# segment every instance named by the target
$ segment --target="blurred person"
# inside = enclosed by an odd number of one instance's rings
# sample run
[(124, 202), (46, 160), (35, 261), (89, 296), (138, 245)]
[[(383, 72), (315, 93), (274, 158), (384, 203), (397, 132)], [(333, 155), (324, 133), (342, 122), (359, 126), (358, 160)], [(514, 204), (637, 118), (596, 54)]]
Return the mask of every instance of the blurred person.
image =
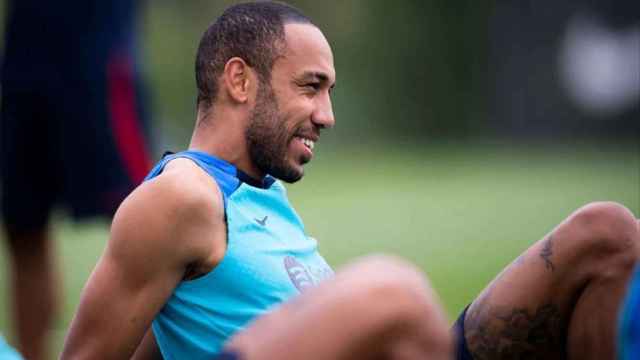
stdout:
[[(150, 357), (161, 354), (165, 358), (214, 358), (230, 338), (255, 340), (256, 347), (244, 348), (254, 342), (232, 339), (225, 358), (260, 358), (260, 352), (276, 344), (273, 335), (282, 333), (286, 347), (271, 350), (313, 356), (319, 343), (329, 347), (321, 358), (331, 359), (331, 348), (364, 343), (381, 344), (367, 326), (358, 326), (331, 346), (338, 316), (329, 305), (339, 293), (340, 275), (322, 285), (333, 273), (317, 250), (317, 242), (306, 234), (302, 222), (288, 202), (282, 181), (295, 182), (304, 175), (304, 164), (311, 160), (321, 131), (334, 125), (330, 94), (336, 80), (332, 51), (321, 30), (299, 11), (282, 3), (260, 2), (230, 6), (204, 33), (196, 56), (197, 118), (189, 150), (165, 156), (135, 191), (122, 203), (115, 217), (109, 243), (86, 286), (65, 343), (63, 359)], [(640, 235), (635, 216), (620, 204), (601, 202), (579, 208), (511, 264), (463, 311), (454, 326), (455, 356), (459, 359), (557, 359), (562, 358), (613, 359), (617, 313), (634, 264), (639, 257)], [(374, 351), (369, 355), (385, 358), (424, 358), (424, 353), (411, 351), (428, 341), (424, 332), (411, 332), (405, 353)], [(377, 281), (376, 275), (361, 270), (361, 281), (345, 287), (355, 292)], [(290, 298), (294, 301), (254, 325), (261, 330), (242, 331), (252, 321)], [(440, 317), (425, 304), (426, 315), (416, 329)], [(322, 331), (312, 332), (322, 314), (326, 314), (329, 325)], [(304, 304), (319, 298), (327, 299), (308, 313)], [(377, 299), (374, 295), (357, 310), (367, 312)], [(287, 338), (291, 320), (299, 343)], [(433, 304), (428, 294), (416, 302)], [(364, 318), (388, 324), (375, 315)], [(345, 329), (353, 324), (343, 315)], [(396, 305), (395, 297), (388, 297), (389, 305)], [(346, 294), (340, 303), (349, 307)], [(339, 314), (352, 313), (341, 308)], [(391, 320), (400, 314), (391, 312)]]
[(46, 353), (46, 335), (55, 316), (61, 287), (55, 264), (55, 254), (50, 227), (51, 213), (56, 204), (63, 205), (75, 219), (97, 216), (111, 216), (124, 197), (141, 182), (150, 167), (144, 131), (144, 113), (140, 78), (135, 66), (136, 52), (135, 26), (139, 5), (133, 0), (99, 1), (71, 0), (52, 2), (30, 0), (8, 1), (4, 56), (2, 64), (1, 161), (2, 213), (10, 262), (10, 288), (13, 321), (20, 351), (29, 359), (43, 359)]

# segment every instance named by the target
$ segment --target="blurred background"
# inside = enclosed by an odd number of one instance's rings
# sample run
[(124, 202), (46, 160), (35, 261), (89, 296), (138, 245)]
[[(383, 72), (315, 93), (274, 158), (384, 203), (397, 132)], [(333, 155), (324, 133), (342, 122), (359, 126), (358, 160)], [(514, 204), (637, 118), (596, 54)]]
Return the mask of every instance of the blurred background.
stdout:
[[(324, 1), (289, 1), (300, 8), (321, 27), (333, 48), (338, 81), (333, 97), (337, 126), (324, 134), (303, 181), (289, 187), (290, 198), (327, 260), (336, 267), (355, 257), (372, 252), (396, 253), (417, 263), (429, 275), (452, 320), (500, 269), (579, 206), (595, 200), (618, 200), (640, 216), (640, 2), (632, 0), (503, 1), (373, 0)], [(151, 91), (154, 161), (166, 150), (180, 150), (187, 147), (195, 117), (194, 57), (200, 35), (223, 9), (236, 1), (207, 0), (157, 0), (145, 2), (139, 24), (141, 65)], [(69, 223), (62, 208), (56, 216), (57, 249), (64, 276), (64, 309), (52, 334), (52, 358), (58, 353), (81, 290), (108, 237), (108, 222)], [(11, 340), (6, 291), (6, 258), (0, 254), (0, 330)]]

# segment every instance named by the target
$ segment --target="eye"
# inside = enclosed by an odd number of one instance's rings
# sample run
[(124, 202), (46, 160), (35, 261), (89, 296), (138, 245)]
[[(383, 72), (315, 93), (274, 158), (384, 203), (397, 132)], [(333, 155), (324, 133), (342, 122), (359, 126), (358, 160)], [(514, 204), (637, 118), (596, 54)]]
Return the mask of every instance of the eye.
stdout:
[(319, 82), (312, 82), (304, 85), (304, 87), (311, 89), (315, 91), (318, 91), (320, 89), (321, 85)]

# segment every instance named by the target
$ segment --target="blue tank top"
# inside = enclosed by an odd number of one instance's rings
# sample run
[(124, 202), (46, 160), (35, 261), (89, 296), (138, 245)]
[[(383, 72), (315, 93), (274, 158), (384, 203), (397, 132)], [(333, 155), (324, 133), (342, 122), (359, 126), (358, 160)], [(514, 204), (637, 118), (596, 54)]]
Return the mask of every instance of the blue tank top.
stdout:
[(317, 251), (317, 241), (306, 234), (301, 220), (288, 202), (284, 186), (269, 175), (259, 185), (229, 163), (201, 152), (186, 151), (165, 157), (147, 176), (147, 180), (160, 174), (167, 162), (179, 157), (191, 159), (216, 181), (223, 195), (227, 227), (227, 250), (222, 260), (213, 270), (199, 278), (182, 281), (152, 323), (152, 328), (162, 355), (166, 359), (210, 359), (221, 350), (223, 343), (252, 320), (277, 305), (333, 274), (331, 269)]
[(5, 360), (23, 360), (23, 358), (16, 350), (6, 343), (6, 342), (4, 338), (1, 333), (0, 336), (0, 359)]

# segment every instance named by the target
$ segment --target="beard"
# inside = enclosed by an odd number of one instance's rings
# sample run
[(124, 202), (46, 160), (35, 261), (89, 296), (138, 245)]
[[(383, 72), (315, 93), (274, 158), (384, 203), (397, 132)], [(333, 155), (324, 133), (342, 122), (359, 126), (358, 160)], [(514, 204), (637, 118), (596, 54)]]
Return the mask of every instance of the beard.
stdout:
[(259, 87), (256, 99), (256, 104), (250, 115), (249, 124), (245, 133), (250, 158), (253, 163), (261, 172), (272, 176), (288, 183), (292, 183), (302, 179), (303, 171), (289, 164), (287, 153), (289, 144), (292, 138), (284, 125), (285, 121), (279, 111), (277, 100), (272, 87), (266, 82), (262, 82)]

